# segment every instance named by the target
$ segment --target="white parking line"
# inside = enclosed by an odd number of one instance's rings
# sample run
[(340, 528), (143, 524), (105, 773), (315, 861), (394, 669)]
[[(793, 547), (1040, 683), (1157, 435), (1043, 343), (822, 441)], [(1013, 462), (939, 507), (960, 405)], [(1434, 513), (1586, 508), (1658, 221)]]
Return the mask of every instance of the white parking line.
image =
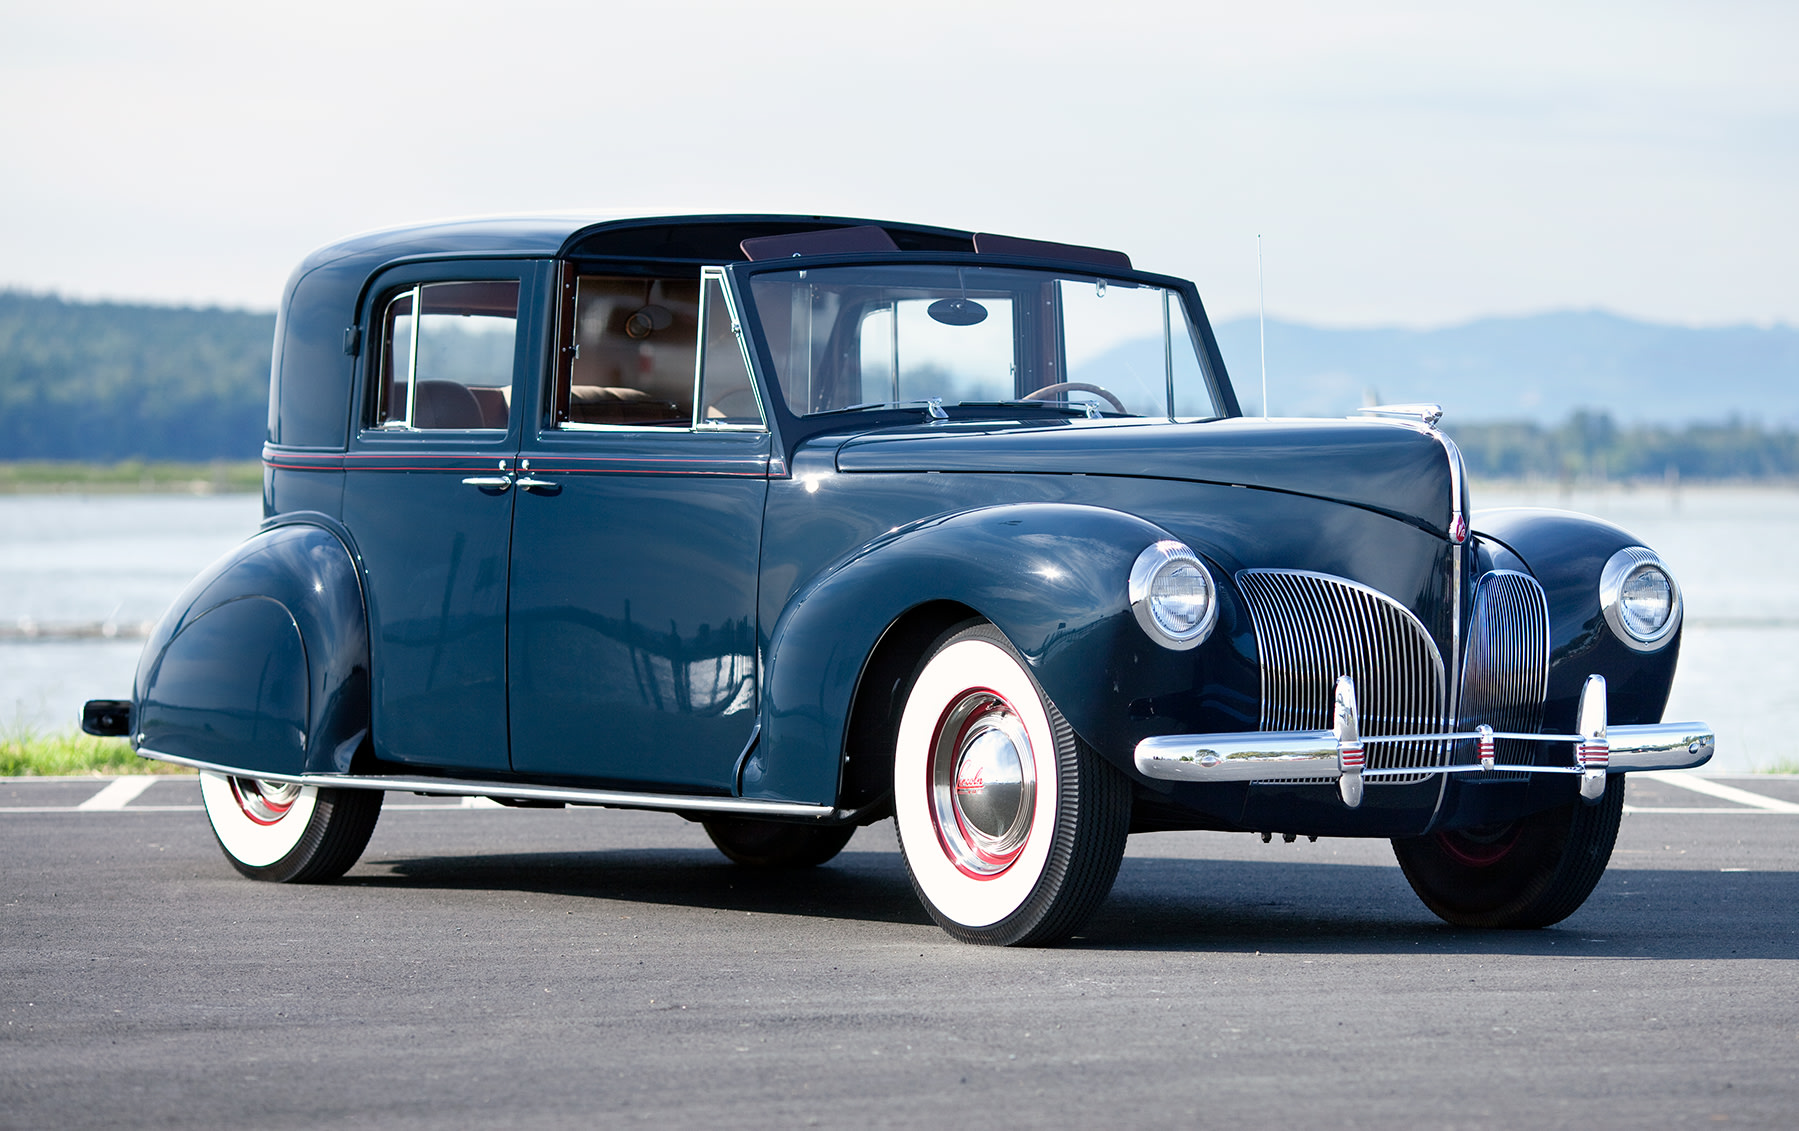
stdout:
[(91, 797), (74, 807), (79, 811), (119, 810), (124, 808), (154, 784), (156, 779), (150, 776), (123, 776), (115, 779)]
[(1799, 805), (1720, 783), (1714, 780), (1681, 771), (1643, 771), (1642, 776), (1651, 780), (1675, 786), (1722, 800), (1733, 802), (1763, 811), (1799, 815)]
[(1635, 806), (1627, 804), (1623, 807), (1624, 814), (1689, 814), (1755, 816), (1792, 815), (1783, 811), (1736, 806), (1726, 807), (1665, 807)]

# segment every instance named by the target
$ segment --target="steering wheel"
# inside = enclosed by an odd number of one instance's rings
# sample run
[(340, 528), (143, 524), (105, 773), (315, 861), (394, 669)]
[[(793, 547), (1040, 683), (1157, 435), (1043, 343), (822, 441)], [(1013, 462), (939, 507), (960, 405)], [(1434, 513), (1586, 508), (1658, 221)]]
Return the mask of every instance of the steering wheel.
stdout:
[(1092, 394), (1105, 400), (1121, 414), (1128, 414), (1121, 400), (1109, 390), (1094, 384), (1083, 382), (1058, 382), (1035, 390), (1025, 395), (1022, 400), (1051, 400), (1055, 394), (1066, 392), (1082, 392)]

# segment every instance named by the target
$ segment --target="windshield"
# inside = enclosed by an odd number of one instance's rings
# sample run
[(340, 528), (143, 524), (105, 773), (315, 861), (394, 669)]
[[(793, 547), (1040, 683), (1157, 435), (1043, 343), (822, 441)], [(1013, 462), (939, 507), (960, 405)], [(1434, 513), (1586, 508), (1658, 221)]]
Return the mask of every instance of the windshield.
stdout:
[(1003, 268), (903, 264), (759, 272), (749, 284), (757, 322), (774, 361), (777, 381), (789, 408), (802, 415), (940, 399), (944, 405), (1032, 400), (1088, 406), (1102, 414), (1189, 419), (1219, 415), (1199, 360), (1196, 338), (1178, 293), (1154, 286), (1099, 277)]

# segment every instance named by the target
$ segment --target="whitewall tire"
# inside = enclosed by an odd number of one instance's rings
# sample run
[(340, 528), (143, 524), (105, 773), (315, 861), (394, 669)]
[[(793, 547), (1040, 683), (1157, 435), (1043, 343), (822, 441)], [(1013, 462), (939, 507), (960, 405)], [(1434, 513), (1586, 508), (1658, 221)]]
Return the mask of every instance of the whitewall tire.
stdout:
[(1107, 895), (1121, 860), (1129, 824), (1130, 786), (1122, 774), (1080, 743), (1006, 640), (990, 623), (975, 622), (951, 631), (934, 646), (913, 680), (900, 721), (894, 759), (894, 808), (899, 842), (915, 890), (937, 923), (964, 941), (1003, 945), (1057, 942), (1076, 932)]
[(282, 882), (317, 882), (338, 878), (354, 864), (364, 850), (378, 820), (383, 795), (380, 791), (332, 790), (205, 772), (200, 775), (202, 797), (207, 816), (225, 856), (240, 873), (253, 878)]

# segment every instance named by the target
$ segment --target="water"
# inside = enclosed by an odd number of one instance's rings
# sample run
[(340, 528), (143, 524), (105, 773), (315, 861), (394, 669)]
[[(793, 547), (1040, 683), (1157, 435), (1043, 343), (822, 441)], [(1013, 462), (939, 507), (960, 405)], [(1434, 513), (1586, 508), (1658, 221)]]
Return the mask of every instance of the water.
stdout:
[(255, 530), (262, 515), (259, 495), (184, 496), (136, 495), (0, 495), (0, 626), (40, 625), (47, 629), (114, 629), (122, 638), (24, 640), (0, 638), (0, 726), (61, 730), (73, 726), (86, 699), (129, 697), (145, 623), (155, 621), (195, 574)]
[(1674, 571), (1686, 603), (1682, 648), (1673, 690), (1664, 717), (1670, 721), (1704, 720), (1715, 728), (1719, 743), (1708, 772), (1746, 771), (1799, 762), (1799, 751), (1781, 721), (1799, 715), (1799, 589), (1791, 584), (1794, 564), (1799, 561), (1799, 491), (1774, 487), (1599, 488), (1565, 492), (1550, 483), (1535, 489), (1510, 485), (1483, 489), (1476, 484), (1473, 499), (1476, 518), (1483, 507), (1542, 506), (1588, 513), (1619, 525), (1659, 553)]
[[(261, 516), (257, 496), (0, 496), (0, 625), (115, 625), (126, 638), (38, 641), (0, 640), (0, 724), (58, 730), (70, 726), (85, 699), (129, 696), (141, 640), (128, 635), (158, 617), (194, 574), (254, 530)], [(1734, 487), (1578, 490), (1476, 485), (1475, 508), (1521, 505), (1558, 507), (1598, 515), (1630, 531), (1667, 558), (1683, 586), (1688, 609), (1682, 654), (1667, 718), (1704, 720), (1716, 727), (1720, 743), (1711, 770), (1749, 771), (1799, 756), (1779, 721), (1799, 715), (1799, 589), (1787, 581), (1799, 559), (1799, 491)]]

